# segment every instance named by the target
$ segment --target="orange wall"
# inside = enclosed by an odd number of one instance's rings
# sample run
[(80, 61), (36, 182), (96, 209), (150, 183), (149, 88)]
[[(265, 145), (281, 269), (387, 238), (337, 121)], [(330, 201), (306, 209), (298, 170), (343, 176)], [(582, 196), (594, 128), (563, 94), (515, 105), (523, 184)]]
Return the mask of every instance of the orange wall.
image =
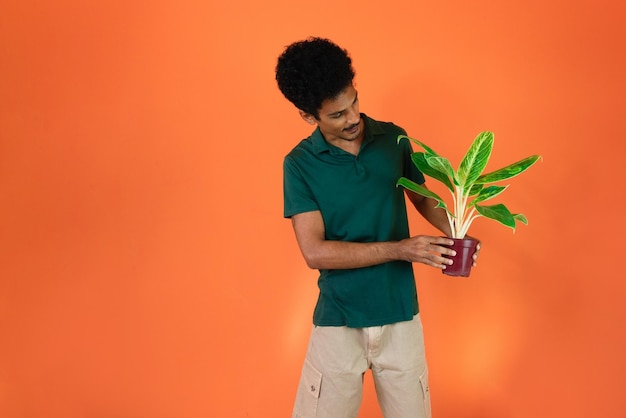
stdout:
[[(481, 258), (470, 279), (453, 279), (416, 265), (432, 380), (433, 409), (436, 418), (617, 417), (626, 415), (626, 330), (621, 322), (626, 313), (623, 261), (623, 159), (626, 58), (622, 1), (484, 1), (325, 3), (233, 1), (3, 1), (0, 16), (0, 416), (7, 418), (63, 417), (176, 418), (215, 417), (260, 418), (289, 416), (306, 344), (316, 292), (315, 274), (304, 266), (288, 221), (282, 219), (282, 158), (310, 129), (279, 93), (272, 76), (276, 57), (286, 44), (311, 34), (329, 37), (352, 51), (363, 112), (380, 119), (394, 121), (457, 162), (475, 135), (484, 129), (496, 132), (493, 168), (537, 152), (545, 160), (514, 181), (503, 197), (513, 210), (525, 212), (531, 223), (515, 232), (480, 219), (471, 233), (484, 240)], [(360, 418), (380, 417), (369, 378)], [(413, 233), (434, 232), (411, 214)]]

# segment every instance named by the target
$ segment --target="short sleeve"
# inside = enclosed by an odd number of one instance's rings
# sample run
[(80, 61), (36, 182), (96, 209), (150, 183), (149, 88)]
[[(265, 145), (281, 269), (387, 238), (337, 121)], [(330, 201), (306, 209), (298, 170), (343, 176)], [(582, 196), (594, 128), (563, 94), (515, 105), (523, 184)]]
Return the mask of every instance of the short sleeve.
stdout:
[(305, 179), (294, 160), (290, 156), (286, 156), (283, 165), (283, 182), (284, 204), (284, 217), (288, 218), (299, 213), (319, 210), (319, 206), (314, 197)]

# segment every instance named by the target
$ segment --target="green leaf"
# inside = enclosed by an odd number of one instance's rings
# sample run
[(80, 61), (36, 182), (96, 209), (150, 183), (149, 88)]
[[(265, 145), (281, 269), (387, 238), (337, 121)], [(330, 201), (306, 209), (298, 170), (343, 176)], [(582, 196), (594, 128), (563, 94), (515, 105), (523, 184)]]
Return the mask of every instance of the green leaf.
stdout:
[(474, 184), (471, 188), (468, 194), (468, 196), (474, 196), (479, 194), (483, 188), (485, 186), (482, 184)]
[(539, 160), (542, 157), (538, 155), (533, 155), (510, 165), (490, 173), (482, 175), (476, 179), (476, 183), (491, 183), (508, 179), (516, 176), (522, 173)]
[(411, 155), (411, 158), (414, 164), (423, 174), (433, 178), (441, 182), (452, 192), (454, 192), (454, 188), (447, 173), (438, 170), (428, 164), (426, 160), (425, 154), (422, 152), (416, 152)]
[(427, 154), (435, 156), (439, 155), (433, 150), (423, 143), (415, 139), (405, 135), (399, 135), (397, 139), (398, 144), (402, 139), (407, 139), (415, 143), (421, 147), (425, 150)]
[(513, 216), (515, 219), (515, 220), (520, 222), (526, 225), (528, 225), (528, 221), (526, 217), (522, 214), (521, 213), (519, 214), (513, 214)]
[(502, 224), (515, 230), (515, 218), (513, 214), (502, 204), (499, 204), (491, 206), (484, 206), (476, 205), (475, 207), (479, 214), (487, 218), (492, 219)]
[(425, 158), (427, 164), (435, 170), (445, 174), (448, 178), (452, 178), (453, 182), (457, 185), (457, 176), (450, 163), (448, 159), (438, 156), (432, 156), (426, 155)]
[(470, 206), (474, 206), (478, 203), (495, 197), (502, 193), (508, 186), (490, 186), (483, 189), (478, 195), (471, 203)]
[(397, 181), (396, 186), (401, 186), (409, 190), (422, 196), (436, 200), (438, 203), (436, 207), (440, 207), (445, 209), (448, 213), (452, 214), (448, 209), (446, 204), (444, 200), (440, 196), (426, 188), (405, 177), (402, 177)]
[[(397, 140), (399, 141), (406, 138), (415, 143), (424, 149), (425, 159), (429, 166), (438, 171), (446, 174), (456, 184), (458, 184), (457, 175), (450, 163), (449, 160), (441, 156), (431, 148), (425, 144), (420, 141), (405, 135), (399, 135)], [(446, 186), (449, 185), (445, 182)]]
[(479, 134), (474, 140), (460, 164), (458, 172), (458, 180), (462, 188), (466, 188), (470, 187), (482, 173), (486, 166), (490, 157), (493, 146), (493, 133), (487, 131)]

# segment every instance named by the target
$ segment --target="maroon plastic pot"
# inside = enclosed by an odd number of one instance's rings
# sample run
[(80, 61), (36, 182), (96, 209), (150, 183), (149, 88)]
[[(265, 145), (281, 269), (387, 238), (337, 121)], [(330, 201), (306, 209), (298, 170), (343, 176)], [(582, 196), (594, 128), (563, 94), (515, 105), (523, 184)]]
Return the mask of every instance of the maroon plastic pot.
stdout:
[(454, 244), (450, 246), (444, 245), (445, 247), (450, 248), (456, 251), (456, 255), (453, 257), (444, 255), (444, 257), (453, 259), (453, 265), (447, 265), (445, 269), (442, 270), (443, 274), (451, 276), (456, 276), (467, 277), (470, 275), (470, 271), (473, 264), (473, 256), (479, 241), (472, 239), (461, 239), (451, 238), (454, 242)]

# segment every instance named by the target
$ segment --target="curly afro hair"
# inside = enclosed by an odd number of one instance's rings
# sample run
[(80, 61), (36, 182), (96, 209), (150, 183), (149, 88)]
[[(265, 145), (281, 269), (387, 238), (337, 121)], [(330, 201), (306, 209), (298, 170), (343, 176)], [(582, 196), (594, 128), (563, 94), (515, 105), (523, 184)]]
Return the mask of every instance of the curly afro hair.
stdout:
[(316, 37), (310, 37), (305, 40), (295, 42), (288, 46), (278, 59), (276, 70), (276, 78), (279, 88), (285, 97), (299, 109), (310, 114), (319, 120), (319, 110), (325, 100), (336, 98), (344, 89), (352, 84), (355, 74), (348, 52), (327, 39)]

